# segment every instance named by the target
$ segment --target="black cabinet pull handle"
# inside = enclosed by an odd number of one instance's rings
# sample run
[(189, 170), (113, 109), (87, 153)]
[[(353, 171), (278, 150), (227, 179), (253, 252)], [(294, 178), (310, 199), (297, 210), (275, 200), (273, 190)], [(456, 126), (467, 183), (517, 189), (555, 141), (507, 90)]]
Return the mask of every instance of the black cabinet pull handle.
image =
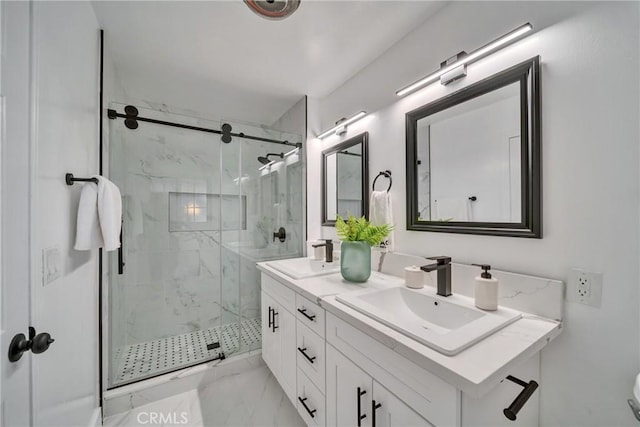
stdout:
[(272, 320), (272, 310), (273, 310), (271, 306), (269, 306), (268, 309), (268, 328), (271, 328), (272, 326), (273, 321)]
[(316, 315), (309, 315), (306, 313), (307, 309), (305, 308), (301, 308), (303, 309), (298, 308), (297, 311), (305, 316), (308, 320), (313, 321), (316, 317)]
[(316, 357), (310, 357), (306, 352), (307, 348), (302, 348), (298, 347), (298, 351), (311, 363), (313, 364)]
[(367, 393), (365, 392), (367, 391), (363, 390), (359, 387), (357, 389), (357, 427), (361, 427), (361, 420), (366, 418), (366, 414), (361, 414), (361, 396), (362, 396)]
[(375, 427), (376, 425), (376, 410), (378, 409), (382, 406), (380, 403), (376, 403), (376, 400), (372, 400), (372, 427)]
[(279, 326), (276, 326), (276, 317), (278, 314), (278, 313), (274, 308), (272, 312), (273, 314), (272, 328), (272, 332), (274, 332), (275, 334), (275, 330), (279, 328)]
[(312, 410), (307, 406), (305, 402), (307, 400), (306, 396), (305, 398), (298, 397), (298, 399), (300, 402), (304, 407), (311, 417), (312, 418), (316, 417), (314, 415), (317, 410), (316, 409)]

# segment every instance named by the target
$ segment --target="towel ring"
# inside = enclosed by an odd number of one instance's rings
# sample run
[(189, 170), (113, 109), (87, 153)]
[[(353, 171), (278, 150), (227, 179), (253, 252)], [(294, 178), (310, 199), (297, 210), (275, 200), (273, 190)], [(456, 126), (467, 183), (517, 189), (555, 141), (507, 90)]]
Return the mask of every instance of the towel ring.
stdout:
[(389, 170), (384, 170), (386, 171), (381, 171), (375, 178), (372, 185), (372, 189), (375, 190), (375, 186), (376, 182), (380, 176), (383, 176), (389, 179), (389, 185), (386, 191), (389, 192), (391, 188), (392, 184), (391, 171)]

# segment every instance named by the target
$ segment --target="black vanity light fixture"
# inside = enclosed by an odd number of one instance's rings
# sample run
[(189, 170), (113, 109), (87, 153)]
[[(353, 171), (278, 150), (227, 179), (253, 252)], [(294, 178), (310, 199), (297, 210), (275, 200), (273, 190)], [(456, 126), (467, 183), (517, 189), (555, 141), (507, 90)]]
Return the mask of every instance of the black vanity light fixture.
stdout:
[(533, 27), (530, 23), (526, 23), (521, 26), (482, 47), (470, 53), (462, 52), (447, 60), (441, 63), (441, 68), (425, 77), (395, 92), (397, 96), (403, 96), (440, 79), (444, 85), (466, 75), (466, 66), (520, 39), (526, 34), (532, 31)]
[(333, 134), (343, 135), (346, 131), (346, 127), (351, 124), (363, 118), (367, 114), (366, 111), (361, 111), (349, 118), (343, 118), (336, 122), (335, 126), (322, 133), (317, 136), (317, 138), (322, 139)]

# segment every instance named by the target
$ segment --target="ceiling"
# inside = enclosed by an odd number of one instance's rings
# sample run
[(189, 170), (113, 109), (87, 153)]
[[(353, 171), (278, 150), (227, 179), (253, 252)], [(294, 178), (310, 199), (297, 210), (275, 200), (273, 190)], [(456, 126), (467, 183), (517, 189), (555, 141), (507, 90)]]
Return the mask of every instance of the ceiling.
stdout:
[(263, 123), (274, 121), (303, 95), (324, 98), (441, 8), (444, 3), (424, 1), (320, 1), (302, 0), (300, 7), (291, 17), (281, 21), (270, 21), (257, 16), (241, 0), (197, 2), (177, 1), (93, 1), (98, 20), (105, 31), (106, 45), (115, 64), (120, 82), (130, 98), (166, 103), (176, 107), (210, 111), (225, 103), (227, 118), (239, 113), (250, 116), (241, 119)]

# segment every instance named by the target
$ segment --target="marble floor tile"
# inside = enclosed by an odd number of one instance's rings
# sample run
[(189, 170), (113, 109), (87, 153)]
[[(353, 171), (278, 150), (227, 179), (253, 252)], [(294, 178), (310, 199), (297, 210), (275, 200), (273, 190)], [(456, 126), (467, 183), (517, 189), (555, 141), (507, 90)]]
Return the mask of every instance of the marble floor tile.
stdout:
[(147, 404), (124, 413), (105, 418), (104, 423), (105, 427), (150, 425), (167, 426), (177, 425), (211, 427), (219, 426), (232, 427), (293, 427), (304, 426), (304, 423), (269, 369), (262, 365), (237, 374), (227, 375), (200, 389), (186, 392)]

